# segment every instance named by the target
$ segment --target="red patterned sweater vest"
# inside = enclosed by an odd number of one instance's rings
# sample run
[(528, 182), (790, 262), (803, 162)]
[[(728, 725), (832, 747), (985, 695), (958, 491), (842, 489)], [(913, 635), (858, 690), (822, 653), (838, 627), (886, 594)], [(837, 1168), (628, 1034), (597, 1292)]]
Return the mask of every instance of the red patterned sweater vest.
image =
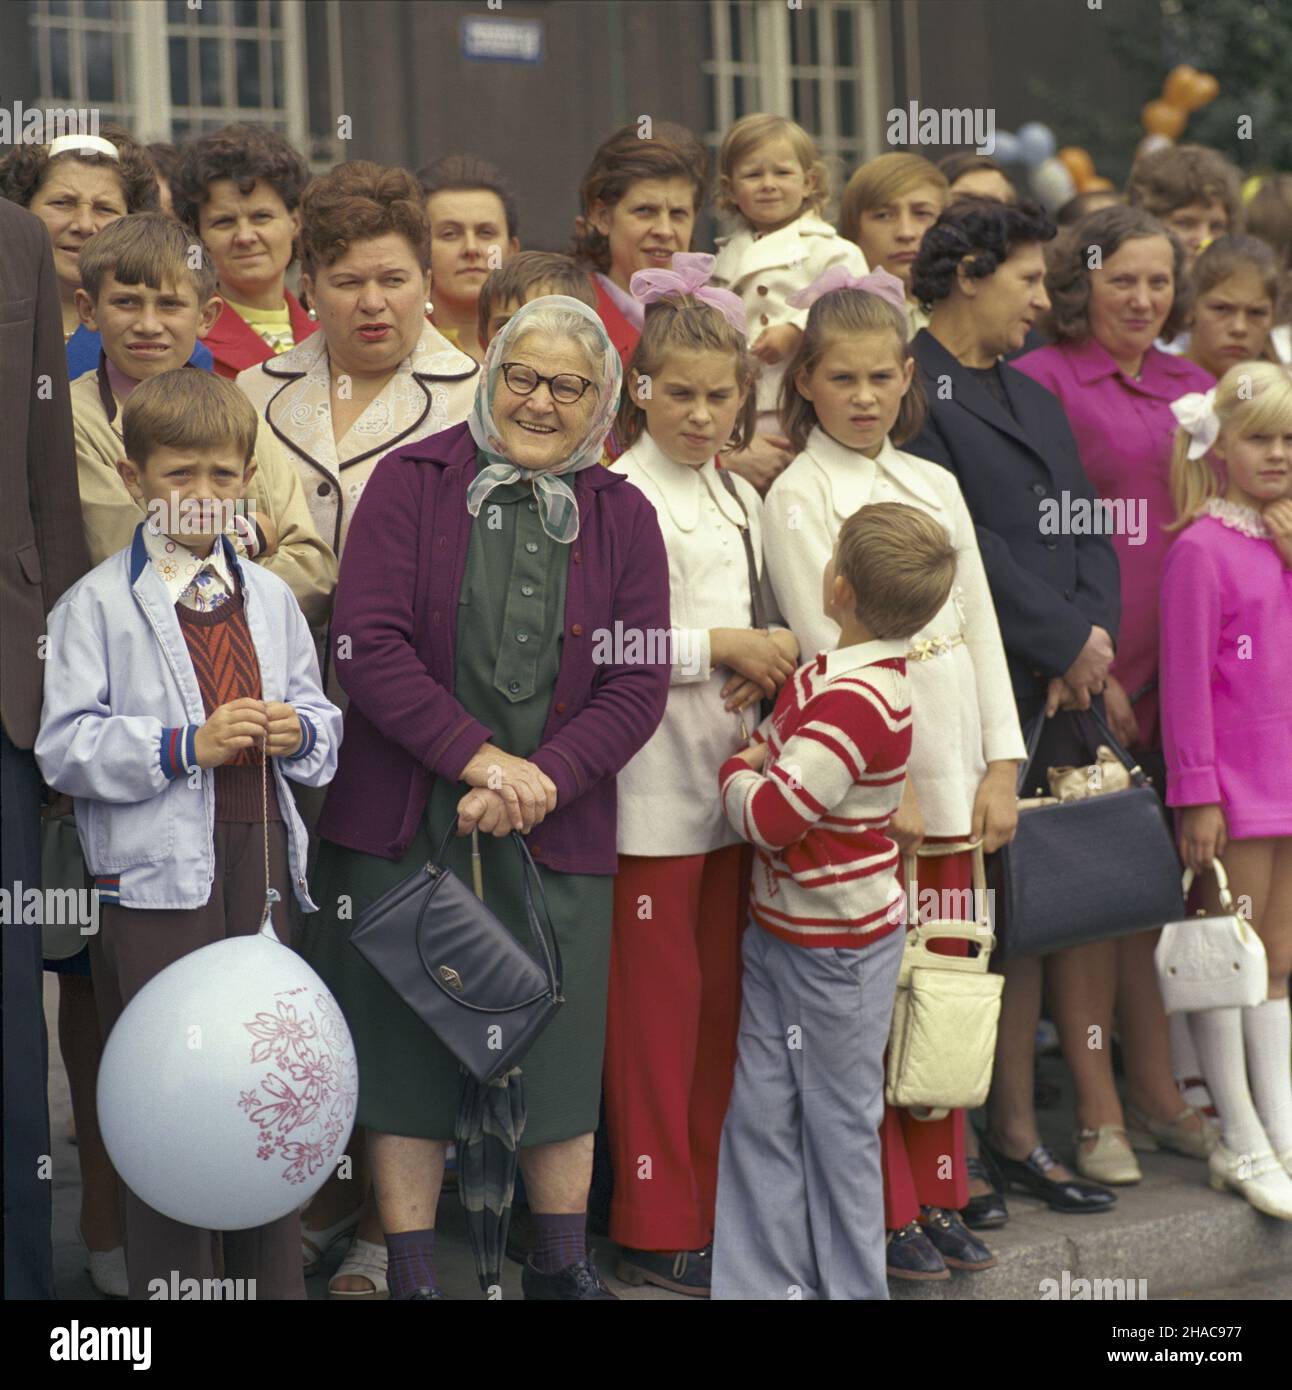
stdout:
[[(259, 667), (240, 593), (212, 611), (193, 611), (177, 603), (176, 611), (194, 669), (207, 718), (219, 707), (239, 698), (263, 698)], [(261, 750), (257, 747), (238, 751), (228, 762), (215, 769), (215, 820), (245, 823), (263, 821)], [(268, 788), (269, 820), (282, 820), (272, 776)]]

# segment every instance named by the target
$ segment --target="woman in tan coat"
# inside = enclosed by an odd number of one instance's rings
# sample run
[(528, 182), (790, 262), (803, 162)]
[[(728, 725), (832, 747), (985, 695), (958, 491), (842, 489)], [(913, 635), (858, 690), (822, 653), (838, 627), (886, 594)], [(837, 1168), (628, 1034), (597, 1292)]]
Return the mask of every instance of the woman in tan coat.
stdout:
[(312, 182), (302, 200), (303, 288), (322, 331), (287, 352), (240, 373), (237, 381), (293, 456), (318, 532), (339, 556), (361, 492), (381, 457), (399, 445), (463, 421), (471, 409), (477, 363), (446, 340), (430, 322), (429, 234), (419, 185), (408, 171), (353, 160)]

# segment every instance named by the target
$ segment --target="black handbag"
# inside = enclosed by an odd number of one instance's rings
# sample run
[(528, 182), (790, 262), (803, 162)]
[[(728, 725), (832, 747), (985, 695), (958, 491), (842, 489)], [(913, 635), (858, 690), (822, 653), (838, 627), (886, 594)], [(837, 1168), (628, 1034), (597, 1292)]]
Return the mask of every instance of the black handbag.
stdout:
[[(988, 876), (997, 895), (1000, 948), (1004, 956), (1039, 955), (1072, 946), (1155, 928), (1182, 916), (1181, 866), (1162, 803), (1139, 767), (1113, 735), (1101, 713), (1094, 709), (1086, 713), (1069, 712), (1094, 758), (1097, 743), (1107, 744), (1128, 771), (1132, 785), (1127, 789), (1073, 801), (1020, 809), (1016, 837), (993, 857)], [(1026, 764), (1020, 769), (1017, 791), (1021, 798), (1046, 720), (1042, 711), (1028, 730)], [(1092, 739), (1087, 718), (1098, 734)]]
[[(457, 822), (451, 823), (433, 859), (380, 897), (359, 916), (349, 940), (477, 1082), (489, 1084), (518, 1064), (563, 1003), (560, 951), (538, 873), (522, 835), (511, 832), (522, 861), (527, 922), (537, 948), (536, 959), (480, 899), (441, 861)], [(551, 939), (542, 931), (530, 884), (535, 885)]]

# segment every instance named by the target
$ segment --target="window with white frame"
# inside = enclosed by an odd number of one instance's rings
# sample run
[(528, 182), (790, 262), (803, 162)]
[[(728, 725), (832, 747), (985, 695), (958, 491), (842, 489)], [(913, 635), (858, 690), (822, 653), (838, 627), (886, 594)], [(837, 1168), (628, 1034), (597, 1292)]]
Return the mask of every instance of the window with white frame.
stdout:
[(39, 0), (30, 7), (35, 82), (41, 107), (95, 108), (101, 121), (126, 122), (131, 114), (131, 98), (126, 76), (126, 56), (132, 23), (125, 0)]
[(101, 119), (121, 120), (142, 140), (167, 139), (179, 141), (235, 121), (260, 122), (280, 131), (301, 148), (306, 144), (307, 123), (304, 72), (304, 0), (105, 0), (36, 0), (29, 6), (40, 105), (70, 103), (99, 109)]
[(701, 64), (706, 87), (708, 142), (715, 155), (727, 130), (742, 116), (759, 110), (792, 117), (813, 136), (824, 158), (839, 171), (848, 172), (883, 147), (883, 91), (880, 79), (884, 66), (875, 0), (807, 0), (800, 9), (766, 0), (709, 0), (706, 13), (707, 60)]

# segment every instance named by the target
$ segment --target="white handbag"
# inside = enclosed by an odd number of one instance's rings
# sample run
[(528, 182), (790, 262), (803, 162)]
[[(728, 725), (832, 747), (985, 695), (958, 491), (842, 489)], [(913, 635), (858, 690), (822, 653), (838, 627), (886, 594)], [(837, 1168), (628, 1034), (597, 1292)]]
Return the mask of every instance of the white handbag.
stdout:
[[(979, 1107), (985, 1100), (991, 1081), (1004, 976), (987, 972), (994, 941), (990, 919), (981, 841), (973, 845), (926, 846), (919, 853), (926, 856), (973, 850), (973, 913), (969, 920), (942, 919), (920, 923), (916, 856), (905, 860), (909, 921), (916, 924), (908, 931), (898, 979), (888, 1051), (885, 1099), (890, 1105), (908, 1108), (921, 1120), (941, 1120), (951, 1109)], [(976, 954), (954, 956), (932, 953), (926, 943), (939, 939), (963, 939), (977, 948)]]
[[(1194, 917), (1164, 925), (1154, 955), (1164, 1007), (1168, 1014), (1197, 1012), (1216, 1008), (1255, 1007), (1266, 998), (1268, 989), (1266, 952), (1259, 936), (1246, 920), (1234, 912), (1227, 877), (1219, 858), (1212, 864), (1218, 883), (1223, 916), (1207, 916), (1201, 909)], [(1183, 889), (1186, 896), (1194, 880), (1193, 869), (1184, 870)]]

